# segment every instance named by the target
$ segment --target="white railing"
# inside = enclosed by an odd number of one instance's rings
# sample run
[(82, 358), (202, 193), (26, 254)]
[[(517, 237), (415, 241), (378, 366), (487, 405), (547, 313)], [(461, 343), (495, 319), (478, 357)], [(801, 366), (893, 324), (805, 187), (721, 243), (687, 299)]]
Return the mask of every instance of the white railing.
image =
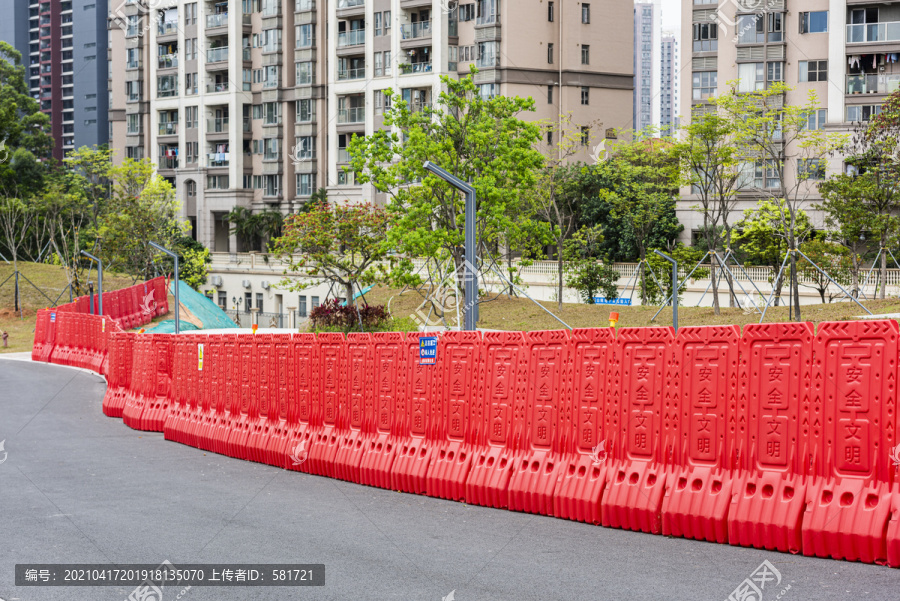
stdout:
[(851, 24), (847, 25), (847, 44), (860, 43), (887, 42), (900, 40), (900, 22), (884, 22), (881, 23)]
[(338, 39), (338, 47), (345, 47), (365, 44), (365, 30), (362, 29), (345, 32), (340, 32)]

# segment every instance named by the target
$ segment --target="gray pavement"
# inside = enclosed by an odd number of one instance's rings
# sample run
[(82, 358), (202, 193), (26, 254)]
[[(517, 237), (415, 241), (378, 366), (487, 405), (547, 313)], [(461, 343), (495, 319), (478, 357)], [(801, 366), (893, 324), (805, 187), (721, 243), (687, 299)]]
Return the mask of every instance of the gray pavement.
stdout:
[[(180, 597), (185, 601), (218, 600), (433, 600), (480, 601), (671, 599), (722, 601), (766, 559), (783, 575), (780, 586), (767, 585), (762, 600), (772, 601), (790, 584), (780, 599), (788, 601), (855, 599), (892, 600), (900, 599), (900, 573), (893, 569), (649, 535), (387, 491), (284, 470), (220, 456), (164, 440), (162, 434), (136, 432), (100, 412), (105, 383), (99, 376), (59, 367), (0, 359), (0, 440), (5, 440), (6, 460), (0, 464), (0, 599), (123, 601), (133, 587), (15, 588), (14, 565), (18, 563), (236, 563), (325, 563), (327, 586), (315, 588), (192, 588)], [(162, 601), (173, 601), (179, 591), (166, 591)]]

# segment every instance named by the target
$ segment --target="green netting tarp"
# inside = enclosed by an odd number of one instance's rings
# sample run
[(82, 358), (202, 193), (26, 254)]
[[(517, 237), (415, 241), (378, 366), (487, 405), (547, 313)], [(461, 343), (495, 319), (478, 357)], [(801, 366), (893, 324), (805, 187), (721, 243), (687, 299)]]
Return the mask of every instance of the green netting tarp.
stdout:
[[(151, 328), (146, 330), (145, 333), (160, 334), (165, 334), (174, 333), (175, 329), (175, 319), (171, 320), (166, 320), (158, 323)], [(197, 326), (190, 322), (180, 320), (180, 332), (184, 332), (194, 330), (200, 330)]]
[[(194, 290), (184, 282), (178, 282), (179, 302), (181, 306), (180, 331), (195, 330), (233, 328), (238, 327), (219, 306), (206, 296)], [(161, 322), (146, 332), (159, 333), (167, 333), (174, 332), (174, 319)], [(170, 293), (174, 295), (174, 281), (170, 286)], [(170, 310), (170, 315), (174, 316), (174, 312)]]

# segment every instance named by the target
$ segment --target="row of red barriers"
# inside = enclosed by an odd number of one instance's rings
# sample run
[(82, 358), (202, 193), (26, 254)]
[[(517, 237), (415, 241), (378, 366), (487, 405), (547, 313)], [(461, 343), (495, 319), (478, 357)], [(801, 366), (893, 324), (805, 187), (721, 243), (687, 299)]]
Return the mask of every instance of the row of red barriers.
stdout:
[(106, 415), (120, 415), (133, 428), (164, 432), (165, 438), (229, 456), (373, 486), (647, 532), (828, 557), (900, 566), (900, 449), (897, 439), (898, 324), (890, 320), (821, 324), (772, 324), (731, 326), (664, 328), (604, 329), (532, 332), (449, 332), (439, 336), (437, 365), (419, 363), (419, 334), (139, 335), (115, 332), (109, 337), (110, 383), (104, 403)]

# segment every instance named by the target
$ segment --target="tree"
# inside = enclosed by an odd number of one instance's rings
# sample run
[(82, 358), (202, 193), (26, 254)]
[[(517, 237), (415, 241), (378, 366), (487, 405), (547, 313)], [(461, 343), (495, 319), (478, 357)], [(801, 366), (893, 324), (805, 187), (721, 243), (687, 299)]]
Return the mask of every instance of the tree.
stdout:
[(535, 186), (527, 193), (530, 203), (535, 213), (550, 226), (547, 233), (556, 249), (557, 271), (557, 297), (558, 311), (562, 310), (564, 280), (564, 258), (566, 241), (576, 230), (578, 218), (577, 195), (567, 193), (567, 183), (575, 170), (581, 169), (576, 165), (567, 165), (569, 159), (578, 152), (585, 142), (580, 128), (572, 124), (571, 115), (563, 115), (556, 123), (544, 125), (548, 132), (552, 132), (557, 143), (549, 147), (543, 166), (538, 172)]
[(209, 250), (200, 243), (188, 236), (183, 235), (175, 240), (174, 252), (179, 255), (179, 278), (195, 290), (199, 291), (200, 287), (207, 283), (208, 267), (211, 261)]
[[(785, 97), (792, 89), (780, 82), (771, 83), (767, 89), (745, 92), (739, 89), (740, 81), (730, 82), (731, 93), (720, 96), (716, 103), (733, 123), (735, 144), (741, 158), (753, 173), (752, 184), (748, 181), (742, 182), (744, 188), (752, 188), (764, 198), (775, 201), (777, 224), (789, 248), (797, 249), (803, 240), (799, 235), (798, 214), (816, 190), (814, 179), (825, 169), (825, 158), (843, 143), (843, 136), (808, 127), (810, 118), (818, 113), (820, 103), (814, 91), (810, 90), (805, 104), (786, 104)], [(791, 254), (791, 289), (796, 320), (801, 321), (801, 315), (795, 254)]]
[(278, 237), (281, 233), (284, 221), (284, 215), (278, 210), (267, 210), (253, 214), (251, 209), (236, 205), (223, 219), (231, 225), (230, 233), (237, 235), (244, 247), (254, 250), (261, 250), (264, 241)]
[[(715, 112), (700, 112), (693, 115), (689, 124), (681, 128), (683, 137), (675, 146), (675, 152), (682, 163), (684, 184), (690, 186), (698, 201), (698, 205), (692, 208), (703, 215), (703, 225), (700, 230), (708, 251), (716, 252), (723, 246), (731, 248), (732, 227), (728, 219), (736, 204), (736, 192), (740, 171), (740, 160), (734, 144), (734, 125), (732, 120)], [(720, 315), (718, 287), (715, 268), (710, 273), (714, 314)]]
[(613, 171), (612, 178), (615, 185), (610, 189), (601, 189), (600, 200), (609, 203), (611, 216), (621, 220), (630, 231), (634, 239), (639, 253), (640, 265), (641, 300), (644, 304), (650, 301), (645, 276), (645, 264), (650, 236), (660, 220), (673, 211), (678, 184), (678, 164), (670, 143), (659, 140), (648, 140), (618, 146), (616, 152), (608, 162)]
[[(530, 226), (528, 218), (520, 219), (510, 207), (520, 202), (520, 194), (534, 185), (536, 171), (543, 163), (543, 157), (535, 148), (540, 138), (540, 126), (520, 119), (517, 115), (535, 108), (533, 99), (500, 96), (482, 97), (473, 74), (459, 80), (442, 76), (443, 90), (434, 106), (414, 107), (400, 95), (393, 96), (391, 110), (385, 114), (385, 127), (366, 137), (354, 137), (348, 148), (351, 159), (350, 171), (355, 172), (357, 183), (370, 183), (379, 191), (388, 194), (387, 208), (392, 224), (387, 233), (387, 243), (403, 256), (426, 258), (431, 291), (438, 287), (447, 271), (444, 266), (448, 261), (452, 263), (459, 289), (463, 288), (464, 268), (464, 201), (459, 191), (422, 167), (428, 160), (475, 187), (478, 199), (476, 226), (480, 254), (485, 264), (473, 266), (485, 271), (500, 260), (499, 251), (504, 240), (518, 238), (513, 230)], [(419, 286), (424, 278), (411, 272), (411, 261), (395, 264), (394, 282)]]
[(32, 97), (25, 78), (25, 67), (22, 62), (21, 54), (6, 42), (0, 41), (0, 139), (4, 144), (3, 148), (24, 149), (40, 159), (48, 158), (52, 145), (49, 116), (43, 113), (37, 100)]
[(93, 227), (98, 227), (98, 220), (104, 204), (109, 195), (110, 178), (113, 167), (112, 160), (112, 151), (105, 145), (90, 147), (82, 147), (70, 152), (64, 160), (65, 164), (78, 174), (82, 192), (90, 207)]
[[(778, 274), (788, 250), (792, 248), (783, 226), (783, 219), (786, 209), (782, 206), (784, 201), (780, 199), (759, 201), (755, 208), (749, 208), (744, 211), (742, 220), (735, 224), (737, 231), (734, 237), (734, 241), (738, 248), (738, 252), (745, 263), (769, 266), (772, 270), (772, 284), (775, 295), (775, 305), (779, 305), (785, 274), (789, 274), (793, 266), (779, 278)], [(814, 231), (805, 210), (799, 209), (794, 213), (794, 239), (802, 242), (807, 240)]]
[[(655, 302), (662, 302), (672, 294), (671, 274), (672, 264), (652, 251), (647, 256), (648, 267), (656, 275), (656, 280), (650, 279), (647, 283), (649, 297)], [(673, 247), (657, 249), (668, 254), (678, 262), (679, 270), (683, 267), (692, 268), (703, 258), (703, 251), (698, 248), (678, 243)], [(705, 268), (698, 268), (691, 277), (695, 279), (702, 279), (707, 277), (709, 270)], [(661, 289), (657, 286), (656, 281), (661, 285)], [(683, 288), (679, 288), (679, 293), (683, 292)]]
[(868, 249), (866, 235), (874, 233), (876, 237), (887, 239), (896, 235), (896, 220), (890, 215), (879, 215), (876, 208), (868, 202), (873, 198), (882, 198), (882, 191), (873, 189), (877, 184), (877, 178), (868, 173), (858, 177), (840, 173), (819, 186), (824, 200), (819, 207), (825, 212), (825, 222), (830, 240), (844, 246), (849, 252), (851, 288), (852, 296), (858, 297), (860, 289), (860, 274), (864, 256)]
[(102, 240), (101, 253), (105, 267), (118, 269), (136, 278), (148, 279), (152, 276), (159, 252), (148, 244), (152, 241), (172, 250), (187, 227), (187, 223), (178, 220), (179, 207), (174, 189), (169, 182), (154, 172), (153, 164), (147, 159), (140, 160), (126, 159), (122, 165), (112, 167), (110, 172), (113, 183), (113, 191), (106, 210), (100, 216), (98, 234)]
[[(321, 202), (306, 212), (289, 216), (285, 223), (283, 235), (272, 243), (273, 252), (283, 255), (289, 262), (290, 268), (284, 273), (294, 272), (305, 278), (321, 278), (342, 288), (349, 303), (354, 297), (354, 289), (384, 281), (387, 277), (388, 269), (382, 262), (390, 260), (385, 240), (389, 230), (390, 216), (386, 210), (371, 204), (343, 205), (329, 205)], [(300, 290), (315, 284), (309, 281), (285, 279), (281, 285), (288, 290)]]
[(617, 283), (619, 274), (610, 263), (602, 261), (598, 256), (599, 244), (602, 240), (601, 227), (581, 228), (565, 241), (565, 254), (567, 279), (566, 285), (577, 290), (585, 303), (594, 304), (594, 300), (598, 293), (605, 298), (613, 299), (618, 297)]
[[(813, 239), (801, 245), (801, 251), (830, 276), (830, 279), (817, 269), (805, 258), (799, 264), (800, 275), (804, 276), (805, 282), (801, 280), (801, 285), (815, 289), (820, 295), (822, 303), (826, 303), (826, 296), (832, 279), (842, 286), (846, 286), (850, 280), (849, 275), (851, 268), (848, 248), (838, 244), (818, 239)], [(836, 294), (830, 293), (827, 302), (831, 302)]]

